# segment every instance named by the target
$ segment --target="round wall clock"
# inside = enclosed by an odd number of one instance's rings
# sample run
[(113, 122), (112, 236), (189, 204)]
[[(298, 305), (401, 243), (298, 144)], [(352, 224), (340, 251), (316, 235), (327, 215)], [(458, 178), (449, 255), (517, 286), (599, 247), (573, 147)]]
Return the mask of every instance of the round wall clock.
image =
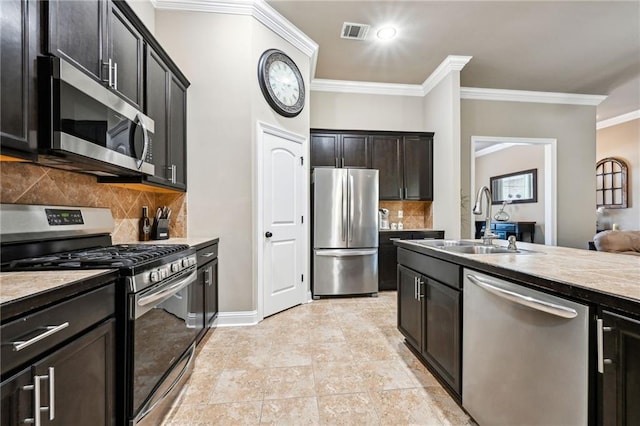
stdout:
[(281, 51), (276, 49), (269, 49), (263, 53), (259, 61), (258, 68), (258, 78), (261, 90), (270, 106), (277, 112), (286, 117), (295, 117), (301, 112), (304, 106), (305, 98), (305, 88), (302, 76), (298, 68), (291, 58)]

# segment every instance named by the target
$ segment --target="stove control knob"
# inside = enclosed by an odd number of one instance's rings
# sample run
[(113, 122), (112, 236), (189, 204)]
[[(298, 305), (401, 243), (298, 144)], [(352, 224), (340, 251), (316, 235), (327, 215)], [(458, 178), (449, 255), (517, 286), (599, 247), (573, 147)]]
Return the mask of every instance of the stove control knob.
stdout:
[(161, 279), (164, 279), (168, 277), (168, 273), (167, 268), (163, 268), (159, 270)]
[(180, 269), (180, 264), (177, 262), (171, 264), (171, 272), (178, 272)]
[(153, 283), (160, 281), (160, 275), (157, 270), (150, 273), (150, 281)]
[(189, 265), (192, 266), (190, 265), (195, 265), (197, 262), (198, 261), (194, 258), (190, 258), (189, 261)]
[(186, 258), (182, 259), (182, 267), (185, 268), (189, 266), (190, 266), (190, 259)]

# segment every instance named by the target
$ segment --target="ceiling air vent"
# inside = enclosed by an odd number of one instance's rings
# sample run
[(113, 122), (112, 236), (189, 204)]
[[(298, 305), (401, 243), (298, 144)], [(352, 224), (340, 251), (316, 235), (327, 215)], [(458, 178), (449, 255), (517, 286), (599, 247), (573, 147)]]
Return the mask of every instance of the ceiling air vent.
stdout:
[(356, 40), (363, 40), (365, 39), (370, 28), (370, 25), (356, 23), (344, 22), (341, 33), (341, 38)]

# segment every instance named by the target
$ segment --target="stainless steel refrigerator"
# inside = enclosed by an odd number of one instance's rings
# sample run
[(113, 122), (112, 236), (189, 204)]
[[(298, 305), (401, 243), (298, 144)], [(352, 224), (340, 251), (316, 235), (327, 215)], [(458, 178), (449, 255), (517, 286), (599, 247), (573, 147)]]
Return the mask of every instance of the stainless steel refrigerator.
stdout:
[(313, 244), (314, 248), (313, 267), (313, 297), (335, 295), (373, 294), (378, 292), (378, 170), (366, 169), (340, 169), (316, 168), (313, 172), (312, 180), (313, 190)]

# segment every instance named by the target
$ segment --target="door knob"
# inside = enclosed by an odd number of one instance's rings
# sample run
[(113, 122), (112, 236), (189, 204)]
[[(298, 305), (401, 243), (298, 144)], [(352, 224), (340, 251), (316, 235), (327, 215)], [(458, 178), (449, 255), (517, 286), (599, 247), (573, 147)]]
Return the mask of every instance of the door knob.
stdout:
[(273, 234), (271, 232), (267, 231), (265, 234), (266, 239), (267, 238), (271, 238)]

